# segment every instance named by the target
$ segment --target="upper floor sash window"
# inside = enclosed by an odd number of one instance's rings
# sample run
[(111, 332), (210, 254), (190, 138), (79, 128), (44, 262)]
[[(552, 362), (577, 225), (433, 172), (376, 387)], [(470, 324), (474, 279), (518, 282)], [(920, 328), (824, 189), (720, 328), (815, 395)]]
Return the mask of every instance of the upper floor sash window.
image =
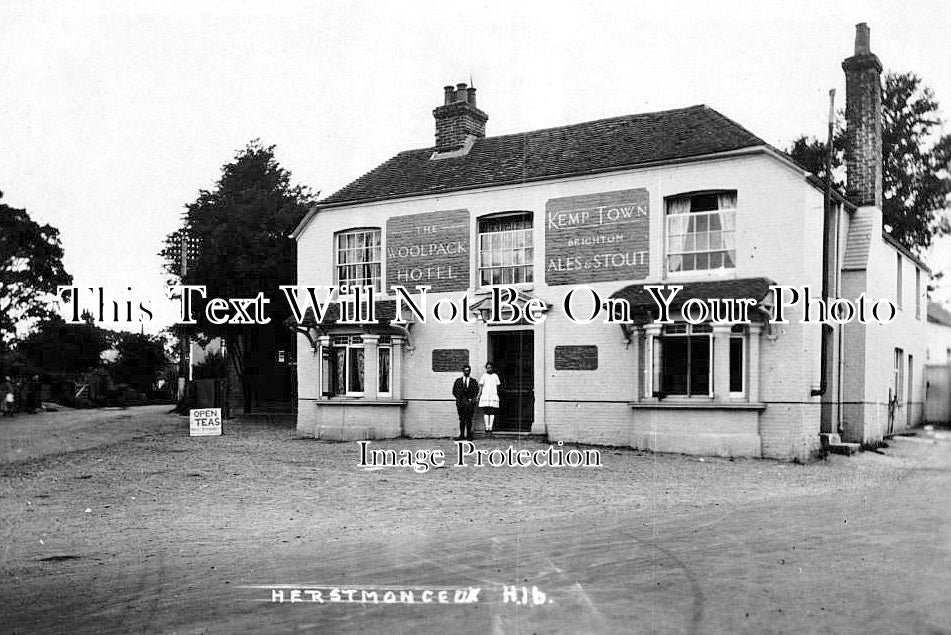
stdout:
[(736, 191), (686, 195), (669, 198), (666, 204), (667, 272), (698, 271), (735, 268), (736, 264), (735, 233)]
[(531, 212), (520, 212), (493, 216), (479, 219), (479, 276), (481, 286), (508, 284), (533, 283), (533, 218)]
[(335, 236), (335, 282), (338, 286), (342, 285), (359, 286), (373, 286), (377, 291), (381, 291), (382, 265), (382, 253), (381, 232), (380, 228), (363, 228), (339, 232)]

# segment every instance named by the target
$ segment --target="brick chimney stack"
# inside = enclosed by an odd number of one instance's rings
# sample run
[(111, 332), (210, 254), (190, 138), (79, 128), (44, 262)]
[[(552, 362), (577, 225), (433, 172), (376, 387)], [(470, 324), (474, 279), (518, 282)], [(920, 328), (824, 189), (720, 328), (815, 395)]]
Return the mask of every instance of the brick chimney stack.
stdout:
[(476, 107), (476, 89), (460, 82), (455, 88), (447, 85), (444, 89), (444, 104), (434, 109), (433, 114), (436, 120), (436, 152), (450, 152), (462, 148), (470, 137), (479, 138), (485, 138), (485, 124), (489, 116)]
[(846, 130), (847, 196), (857, 206), (874, 206), (881, 208), (883, 203), (882, 188), (882, 96), (881, 77), (882, 66), (877, 56), (870, 51), (870, 32), (865, 22), (856, 26), (854, 55), (843, 61), (842, 65), (846, 78)]

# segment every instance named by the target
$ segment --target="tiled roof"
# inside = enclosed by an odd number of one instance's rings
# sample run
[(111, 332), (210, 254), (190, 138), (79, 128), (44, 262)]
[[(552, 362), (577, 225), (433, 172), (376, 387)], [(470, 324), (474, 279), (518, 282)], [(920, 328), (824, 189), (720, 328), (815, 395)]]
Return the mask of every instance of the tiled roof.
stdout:
[(872, 236), (873, 226), (873, 220), (869, 214), (874, 213), (864, 209), (864, 214), (855, 214), (851, 220), (847, 236), (846, 245), (841, 267), (846, 270), (861, 270), (867, 267)]
[[(377, 300), (375, 303), (375, 310), (377, 321), (380, 325), (388, 325), (392, 319), (396, 318), (396, 302), (393, 300)], [(336, 324), (340, 318), (340, 308), (339, 303), (335, 302), (328, 305), (320, 325), (327, 326)], [(312, 308), (307, 308), (303, 316), (300, 326), (309, 327), (317, 326), (316, 316)], [(286, 324), (291, 325), (296, 325), (292, 318), (289, 318)]]
[(468, 154), (454, 158), (431, 159), (434, 147), (402, 152), (322, 201), (321, 205), (393, 198), (612, 170), (767, 145), (764, 141), (727, 117), (704, 105), (699, 105), (680, 109), (624, 116), (517, 134), (477, 139)]
[[(677, 310), (689, 299), (695, 298), (705, 301), (711, 299), (740, 299), (749, 298), (760, 302), (770, 293), (769, 286), (776, 284), (768, 278), (745, 278), (743, 279), (718, 280), (682, 283), (683, 289), (676, 294), (670, 304), (672, 313)], [(632, 321), (638, 325), (653, 321), (658, 317), (658, 305), (642, 283), (625, 287), (612, 294), (611, 298), (621, 298), (627, 300), (631, 308)], [(661, 290), (664, 298), (669, 296), (670, 290)], [(674, 283), (667, 282), (668, 286)], [(754, 317), (751, 313), (750, 318)]]
[(893, 247), (904, 256), (909, 259), (917, 266), (923, 269), (930, 275), (932, 272), (931, 268), (919, 257), (902, 244), (887, 231), (883, 230), (882, 234), (884, 241)]
[(929, 322), (937, 323), (942, 325), (951, 326), (951, 311), (937, 303), (929, 301), (927, 307), (927, 318)]

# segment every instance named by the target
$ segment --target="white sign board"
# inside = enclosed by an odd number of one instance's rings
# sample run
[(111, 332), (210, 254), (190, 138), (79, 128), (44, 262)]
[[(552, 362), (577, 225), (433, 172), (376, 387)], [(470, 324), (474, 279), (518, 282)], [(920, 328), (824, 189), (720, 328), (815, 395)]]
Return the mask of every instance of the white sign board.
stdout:
[(218, 436), (222, 435), (222, 429), (221, 408), (207, 408), (203, 409), (190, 409), (190, 436)]

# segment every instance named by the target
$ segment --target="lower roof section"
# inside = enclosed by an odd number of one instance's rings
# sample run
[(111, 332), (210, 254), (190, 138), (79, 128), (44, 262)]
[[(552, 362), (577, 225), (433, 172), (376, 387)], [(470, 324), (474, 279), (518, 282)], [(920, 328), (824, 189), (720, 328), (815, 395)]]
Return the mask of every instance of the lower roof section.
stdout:
[(764, 277), (687, 282), (680, 284), (669, 283), (656, 285), (635, 284), (623, 287), (611, 295), (611, 299), (624, 299), (630, 307), (631, 322), (635, 324), (644, 324), (655, 321), (661, 313), (657, 301), (646, 286), (662, 286), (660, 292), (664, 299), (669, 298), (674, 286), (683, 286), (669, 302), (670, 310), (675, 313), (689, 300), (695, 298), (704, 302), (712, 300), (722, 300), (729, 301), (751, 299), (760, 305), (770, 292), (770, 286), (776, 283), (770, 279)]

